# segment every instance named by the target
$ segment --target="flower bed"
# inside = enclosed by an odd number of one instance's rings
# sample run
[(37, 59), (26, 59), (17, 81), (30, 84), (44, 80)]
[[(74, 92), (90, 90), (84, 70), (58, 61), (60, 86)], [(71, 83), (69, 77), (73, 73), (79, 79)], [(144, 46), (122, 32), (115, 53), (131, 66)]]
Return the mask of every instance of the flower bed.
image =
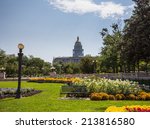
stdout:
[(143, 105), (145, 106), (138, 105), (135, 105), (131, 106), (123, 106), (121, 107), (111, 106), (106, 109), (105, 112), (150, 112), (150, 106), (147, 106)]
[[(16, 95), (16, 90), (18, 89), (14, 88), (0, 88), (0, 99), (11, 97), (15, 97)], [(42, 92), (40, 90), (36, 90), (31, 88), (25, 88), (21, 89), (21, 96), (23, 97), (32, 96), (33, 95)]]
[(75, 83), (79, 85), (83, 85), (87, 86), (87, 89), (89, 93), (95, 93), (93, 92), (98, 93), (103, 92), (105, 93), (114, 95), (119, 94), (127, 95), (132, 94), (137, 95), (142, 91), (137, 82), (135, 82), (127, 80), (123, 81), (118, 79), (117, 80), (113, 80), (102, 78), (97, 78), (93, 77), (95, 78), (88, 78), (80, 79), (80, 81), (76, 82)]
[(101, 92), (102, 93), (91, 93), (90, 98), (92, 100), (98, 101), (101, 100), (150, 100), (150, 93), (142, 92), (141, 92), (138, 94), (137, 95), (131, 94), (128, 95), (120, 94), (113, 95)]
[(30, 82), (46, 83), (70, 83), (77, 82), (81, 79), (77, 78), (31, 78), (27, 81)]

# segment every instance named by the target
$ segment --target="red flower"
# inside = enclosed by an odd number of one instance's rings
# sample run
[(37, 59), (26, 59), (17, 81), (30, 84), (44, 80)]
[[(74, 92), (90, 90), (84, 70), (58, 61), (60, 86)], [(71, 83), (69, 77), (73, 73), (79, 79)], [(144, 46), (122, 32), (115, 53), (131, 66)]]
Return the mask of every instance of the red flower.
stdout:
[(139, 106), (137, 109), (138, 112), (142, 112), (142, 110)]

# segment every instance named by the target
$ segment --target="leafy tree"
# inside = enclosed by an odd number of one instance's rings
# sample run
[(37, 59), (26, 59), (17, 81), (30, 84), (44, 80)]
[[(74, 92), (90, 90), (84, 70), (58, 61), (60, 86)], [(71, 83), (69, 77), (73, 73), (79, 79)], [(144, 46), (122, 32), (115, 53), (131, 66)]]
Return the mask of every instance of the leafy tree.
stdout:
[(7, 59), (6, 68), (6, 73), (7, 77), (16, 77), (18, 72), (18, 64), (17, 57), (14, 55), (8, 55), (6, 61)]
[(86, 56), (81, 59), (81, 60), (80, 64), (82, 73), (87, 73), (87, 74), (95, 72), (94, 71), (94, 66), (93, 62), (95, 59), (95, 58), (89, 55)]
[(135, 70), (136, 65), (139, 72), (140, 65), (140, 61), (142, 61), (142, 60), (146, 62), (146, 66), (147, 68), (149, 61), (150, 63), (150, 21), (150, 1), (148, 0), (132, 0), (134, 1), (136, 6), (135, 7), (133, 13), (133, 14), (130, 19), (125, 20), (125, 25), (126, 23), (124, 30), (124, 40), (125, 44), (124, 49), (125, 47), (124, 52), (126, 56), (126, 60), (129, 67), (134, 66), (133, 69)]
[(113, 73), (120, 71), (122, 71), (122, 57), (121, 52), (122, 54), (121, 50), (122, 44), (121, 46), (122, 42), (122, 31), (120, 29), (118, 24), (112, 24), (112, 33), (111, 35), (107, 28), (103, 28), (101, 34), (101, 35), (103, 39), (103, 43), (104, 47), (103, 46), (101, 53), (100, 52), (101, 56), (101, 59), (100, 57), (101, 63), (101, 71), (110, 72), (115, 72)]
[(0, 68), (3, 68), (1, 67), (5, 68), (6, 66), (6, 54), (4, 50), (0, 49)]

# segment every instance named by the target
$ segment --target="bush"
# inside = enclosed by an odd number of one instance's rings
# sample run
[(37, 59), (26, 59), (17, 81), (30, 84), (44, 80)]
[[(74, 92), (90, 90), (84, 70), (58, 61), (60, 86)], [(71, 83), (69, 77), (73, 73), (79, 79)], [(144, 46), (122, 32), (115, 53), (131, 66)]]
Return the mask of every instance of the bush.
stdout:
[(146, 97), (146, 100), (150, 100), (150, 93), (148, 93)]
[(147, 93), (143, 91), (138, 94), (140, 95), (146, 95)]
[(115, 100), (115, 96), (113, 95), (109, 95), (109, 100)]
[(138, 95), (138, 100), (150, 100), (150, 93), (142, 92)]
[(109, 95), (106, 93), (99, 93), (100, 96), (102, 96), (102, 100), (108, 100), (109, 99)]
[(129, 94), (127, 97), (127, 99), (132, 100), (136, 100), (136, 96), (133, 94)]
[(90, 99), (93, 100), (102, 100), (102, 96), (99, 95), (99, 93), (93, 93), (90, 95)]
[(125, 98), (126, 97), (122, 94), (116, 94), (115, 96), (116, 100), (124, 100)]
[(138, 99), (139, 97), (139, 100), (146, 100), (146, 95), (139, 95)]
[(93, 93), (90, 95), (90, 99), (93, 100), (108, 100), (109, 99), (109, 95), (105, 93)]

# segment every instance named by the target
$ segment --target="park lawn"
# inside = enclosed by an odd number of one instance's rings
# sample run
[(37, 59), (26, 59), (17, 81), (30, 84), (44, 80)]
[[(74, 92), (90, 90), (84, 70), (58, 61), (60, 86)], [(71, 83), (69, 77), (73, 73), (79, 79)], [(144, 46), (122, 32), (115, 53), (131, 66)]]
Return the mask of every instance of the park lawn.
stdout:
[[(113, 105), (117, 106), (132, 105), (150, 105), (150, 101), (105, 101), (101, 101), (81, 100), (61, 100), (60, 97), (60, 89), (63, 84), (55, 83), (36, 83), (22, 82), (22, 87), (25, 88), (33, 88), (38, 90), (42, 90), (42, 92), (38, 94), (32, 96), (26, 97), (24, 97), (20, 99), (11, 98), (1, 99), (0, 102), (0, 112), (103, 112), (109, 106), (113, 106)], [(16, 88), (17, 86), (17, 82), (0, 82), (0, 88)]]

